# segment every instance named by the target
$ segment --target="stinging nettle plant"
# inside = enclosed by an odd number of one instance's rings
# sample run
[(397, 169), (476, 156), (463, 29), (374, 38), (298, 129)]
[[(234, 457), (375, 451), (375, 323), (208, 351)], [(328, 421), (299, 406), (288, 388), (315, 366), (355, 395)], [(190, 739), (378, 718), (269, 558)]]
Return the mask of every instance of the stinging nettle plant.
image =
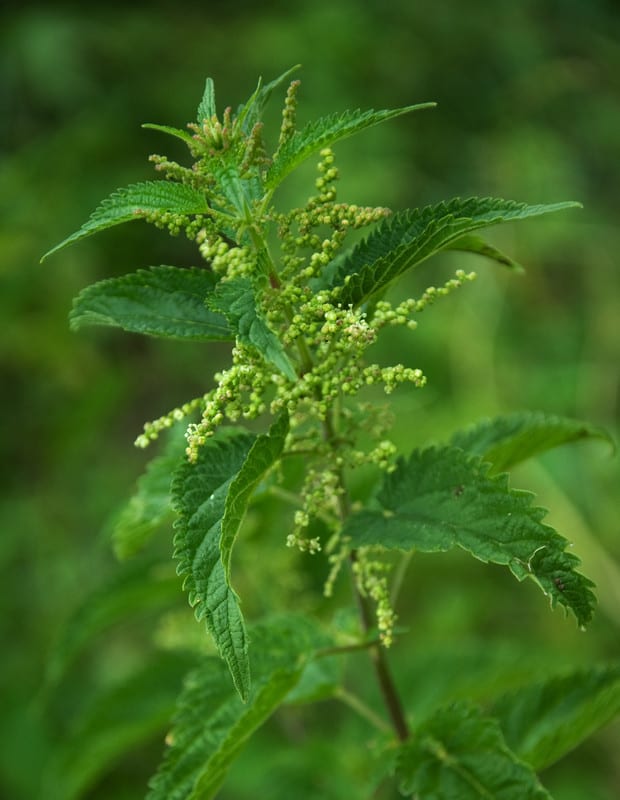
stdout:
[[(369, 352), (384, 330), (398, 325), (414, 332), (421, 311), (476, 277), (461, 270), (441, 286), (427, 288), (419, 297), (390, 302), (387, 290), (430, 257), (445, 250), (468, 251), (513, 269), (518, 265), (478, 235), (481, 228), (577, 207), (574, 201), (535, 206), (493, 198), (456, 199), (423, 208), (395, 212), (338, 201), (334, 143), (397, 116), (432, 107), (432, 102), (392, 110), (337, 113), (296, 127), (298, 80), (288, 84), (278, 141), (270, 153), (263, 132), (262, 112), (273, 93), (286, 85), (293, 69), (267, 85), (262, 83), (238, 110), (217, 111), (213, 81), (209, 78), (194, 121), (183, 130), (161, 125), (143, 126), (181, 139), (194, 161), (187, 167), (156, 154), (150, 158), (163, 178), (117, 190), (99, 206), (83, 226), (44, 256), (114, 225), (140, 219), (193, 240), (203, 260), (200, 267), (155, 266), (91, 285), (76, 297), (70, 318), (73, 329), (92, 324), (119, 327), (129, 332), (196, 342), (231, 342), (231, 366), (215, 375), (214, 388), (147, 423), (135, 443), (143, 449), (163, 435), (166, 444), (150, 463), (132, 499), (115, 523), (114, 548), (123, 559), (145, 550), (173, 509), (175, 565), (197, 619), (205, 624), (217, 652), (191, 659), (161, 764), (150, 784), (148, 800), (214, 798), (249, 737), (281, 707), (335, 699), (360, 712), (373, 734), (375, 761), (364, 786), (351, 786), (351, 797), (392, 797), (395, 786), (402, 795), (423, 798), (550, 798), (536, 775), (613, 717), (620, 705), (620, 670), (608, 666), (556, 675), (500, 696), (483, 708), (466, 699), (436, 705), (422, 719), (409, 713), (388, 658), (389, 649), (410, 636), (394, 610), (411, 555), (461, 549), (483, 562), (506, 566), (518, 581), (533, 579), (553, 606), (563, 606), (585, 628), (594, 611), (593, 583), (581, 574), (567, 541), (548, 525), (530, 493), (510, 488), (506, 471), (522, 461), (557, 446), (590, 437), (608, 439), (606, 432), (591, 425), (543, 413), (522, 412), (484, 421), (454, 435), (449, 441), (401, 455), (389, 435), (393, 422), (389, 404), (372, 403), (377, 385), (386, 392), (423, 389), (427, 379), (420, 369), (374, 363)], [(277, 526), (290, 571), (299, 568), (295, 550), (323, 563), (323, 598), (308, 614), (278, 607), (246, 623), (232, 580), (233, 547), (244, 548), (244, 518), (251, 507), (259, 517), (266, 498), (277, 506)], [(319, 157), (316, 190), (303, 207), (282, 211), (273, 202), (279, 188), (292, 171), (312, 156)], [(56, 681), (78, 647), (80, 625), (88, 626), (88, 612), (79, 615), (51, 661)], [(351, 690), (345, 665), (364, 661), (384, 708)], [(350, 489), (360, 469), (375, 477), (362, 499)], [(71, 796), (106, 766), (86, 767)], [(267, 556), (260, 550), (244, 564)], [(137, 571), (138, 580), (149, 580), (150, 573)], [(369, 227), (365, 239), (353, 233)], [(187, 654), (177, 662), (188, 669)]]

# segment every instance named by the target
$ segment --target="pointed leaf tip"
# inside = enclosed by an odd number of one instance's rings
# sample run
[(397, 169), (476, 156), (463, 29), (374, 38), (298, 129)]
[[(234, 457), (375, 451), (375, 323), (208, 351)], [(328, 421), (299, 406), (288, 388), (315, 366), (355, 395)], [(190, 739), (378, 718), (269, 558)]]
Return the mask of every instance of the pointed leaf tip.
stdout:
[(472, 197), (466, 199), (458, 198), (421, 208), (401, 211), (380, 222), (367, 238), (355, 245), (345, 256), (338, 259), (336, 269), (326, 270), (330, 288), (342, 286), (341, 302), (357, 305), (389, 286), (407, 271), (439, 252), (451, 248), (469, 249), (505, 263), (507, 258), (472, 234), (479, 229), (493, 225), (534, 217), (567, 209), (580, 205), (572, 201), (550, 204), (530, 205), (500, 198), (484, 198)]
[(159, 212), (172, 212), (184, 215), (208, 213), (209, 208), (203, 193), (185, 184), (165, 180), (137, 183), (115, 191), (99, 205), (80, 229), (72, 234), (42, 256), (41, 261), (68, 245), (98, 232), (122, 223), (144, 218), (151, 214)]
[(407, 460), (401, 459), (395, 472), (387, 476), (378, 498), (383, 510), (365, 510), (352, 515), (345, 526), (345, 534), (351, 537), (353, 546), (377, 545), (392, 549), (442, 552), (458, 547), (484, 562), (507, 566), (519, 582), (528, 577), (534, 580), (551, 600), (552, 606), (559, 604), (573, 612), (580, 626), (586, 625), (592, 618), (595, 602), (591, 582), (576, 570), (579, 559), (567, 549), (569, 543), (552, 528), (542, 522), (545, 511), (532, 505), (533, 494), (509, 488), (507, 475), (490, 476), (490, 465), (456, 447), (441, 447), (414, 451)]

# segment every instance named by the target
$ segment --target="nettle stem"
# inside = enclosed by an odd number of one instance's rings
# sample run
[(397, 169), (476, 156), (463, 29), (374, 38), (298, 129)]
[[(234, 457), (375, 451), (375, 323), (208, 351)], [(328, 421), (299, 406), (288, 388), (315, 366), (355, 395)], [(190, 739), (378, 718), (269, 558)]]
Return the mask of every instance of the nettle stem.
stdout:
[[(397, 738), (401, 741), (406, 741), (409, 737), (409, 730), (402, 703), (387, 660), (386, 649), (379, 643), (374, 643), (368, 649), (383, 700)], [(351, 581), (364, 634), (370, 634), (375, 624), (373, 609), (368, 597), (362, 593), (355, 578), (355, 566), (358, 561), (358, 555), (356, 550), (352, 550), (349, 555), (349, 561), (351, 568)], [(351, 506), (342, 469), (339, 469), (339, 479), (343, 492), (339, 497), (339, 509), (342, 524), (351, 514)], [(337, 448), (337, 437), (330, 410), (324, 422), (324, 438)]]
[[(383, 699), (395, 732), (400, 742), (409, 739), (409, 730), (400, 698), (388, 663), (385, 648), (378, 642), (369, 648), (369, 652)], [(373, 627), (374, 622), (372, 609), (368, 600), (360, 591), (353, 578), (353, 587), (364, 632), (369, 633)], [(349, 556), (352, 569), (357, 561), (357, 554), (354, 549)]]

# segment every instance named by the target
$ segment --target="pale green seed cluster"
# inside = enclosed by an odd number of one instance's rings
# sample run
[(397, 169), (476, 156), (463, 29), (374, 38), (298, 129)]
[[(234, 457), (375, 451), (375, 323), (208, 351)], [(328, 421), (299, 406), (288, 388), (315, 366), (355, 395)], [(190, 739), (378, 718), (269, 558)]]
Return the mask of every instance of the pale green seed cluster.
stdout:
[(378, 631), (381, 642), (385, 647), (389, 647), (393, 642), (394, 628), (397, 620), (397, 616), (392, 606), (389, 590), (388, 577), (390, 566), (374, 557), (369, 548), (364, 548), (357, 551), (357, 558), (353, 565), (353, 571), (360, 593), (371, 598), (375, 605)]
[(202, 419), (197, 423), (191, 423), (188, 427), (186, 435), (188, 445), (186, 451), (188, 459), (192, 462), (196, 461), (199, 449), (225, 420), (235, 422), (242, 418), (246, 420), (254, 419), (266, 411), (265, 391), (271, 374), (262, 361), (258, 359), (252, 350), (238, 343), (233, 349), (233, 364), (230, 369), (214, 375), (218, 385), (202, 399)]
[(290, 83), (287, 92), (285, 102), (282, 114), (282, 121), (278, 144), (278, 151), (286, 141), (291, 138), (295, 131), (297, 100), (297, 94), (301, 81), (295, 80)]
[(194, 241), (199, 232), (204, 226), (207, 221), (204, 216), (198, 215), (192, 217), (182, 214), (174, 212), (156, 211), (144, 214), (140, 211), (136, 211), (136, 216), (142, 216), (148, 222), (160, 229), (165, 230), (172, 236), (177, 236), (183, 231), (189, 240)]
[(245, 246), (232, 246), (220, 236), (209, 232), (204, 228), (199, 231), (196, 239), (202, 256), (209, 264), (214, 273), (230, 278), (239, 277), (252, 274), (255, 268), (255, 262), (249, 248)]
[[(283, 266), (280, 275), (292, 286), (306, 286), (310, 279), (317, 277), (343, 246), (347, 231), (369, 226), (392, 213), (384, 207), (361, 207), (354, 204), (337, 203), (336, 182), (339, 176), (331, 148), (323, 148), (318, 166), (319, 176), (314, 183), (320, 194), (309, 199), (304, 207), (278, 217), (279, 235), (282, 242)], [(326, 228), (332, 232), (329, 236), (324, 235)]]
[(186, 184), (196, 187), (197, 175), (195, 170), (190, 168), (184, 167), (162, 155), (153, 154), (148, 157), (155, 166), (155, 170), (164, 174), (168, 178)]
[(186, 418), (200, 408), (204, 402), (204, 397), (194, 399), (171, 411), (167, 414), (153, 421), (145, 423), (143, 433), (136, 438), (134, 445), (140, 448), (146, 448), (152, 441), (156, 440), (161, 432), (172, 427), (176, 423)]

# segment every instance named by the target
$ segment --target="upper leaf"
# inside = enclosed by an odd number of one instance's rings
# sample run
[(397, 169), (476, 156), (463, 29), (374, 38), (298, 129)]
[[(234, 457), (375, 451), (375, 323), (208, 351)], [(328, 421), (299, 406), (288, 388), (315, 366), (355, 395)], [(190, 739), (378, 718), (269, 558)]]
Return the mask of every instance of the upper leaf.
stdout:
[(439, 553), (459, 546), (482, 561), (508, 566), (517, 579), (533, 578), (550, 598), (553, 607), (558, 603), (572, 610), (581, 626), (591, 620), (595, 599), (590, 588), (594, 584), (575, 570), (580, 561), (571, 553), (564, 551), (569, 543), (552, 528), (542, 523), (545, 511), (532, 506), (532, 493), (509, 489), (507, 475), (489, 476), (489, 465), (455, 447), (442, 447), (413, 452), (408, 460), (401, 459), (395, 472), (387, 476), (378, 499), (384, 511), (365, 510), (353, 515), (345, 526), (344, 533), (351, 538), (352, 546), (379, 545), (389, 548)]
[(483, 421), (462, 431), (457, 432), (452, 438), (451, 444), (492, 463), (494, 472), (500, 472), (508, 469), (520, 462), (558, 446), (588, 438), (604, 439), (613, 445), (611, 438), (605, 430), (587, 423), (542, 412), (519, 412)]
[(332, 114), (309, 123), (300, 131), (295, 132), (285, 143), (279, 151), (267, 174), (266, 185), (267, 189), (273, 189), (292, 171), (307, 158), (315, 152), (351, 135), (385, 121), (413, 111), (436, 107), (434, 103), (423, 103), (397, 109), (376, 111), (372, 110), (362, 111), (358, 110)]
[(239, 108), (237, 116), (245, 132), (249, 133), (254, 125), (260, 121), (264, 109), (274, 91), (286, 81), (292, 73), (299, 69), (299, 64), (291, 68), (275, 79), (263, 86), (262, 79), (259, 80), (257, 88), (246, 103)]
[(213, 293), (217, 279), (206, 269), (182, 269), (170, 266), (160, 266), (140, 270), (121, 277), (103, 280), (87, 287), (75, 298), (70, 316), (71, 327), (76, 330), (84, 325), (118, 326), (126, 331), (167, 338), (199, 341), (230, 340), (235, 337), (224, 315), (208, 310), (204, 299)]
[(246, 459), (254, 440), (253, 436), (240, 432), (234, 432), (229, 435), (211, 439), (199, 449), (196, 463), (183, 462), (174, 475), (172, 489), (174, 507), (179, 516), (175, 524), (174, 554), (178, 561), (177, 572), (184, 577), (184, 587), (189, 591), (189, 603), (195, 607), (196, 619), (203, 619), (230, 671), (236, 688), (242, 699), (246, 700), (250, 687), (250, 676), (246, 632), (237, 596), (230, 585), (220, 555), (220, 542), (227, 495), (230, 485)]
[(297, 377), (295, 370), (275, 332), (271, 330), (258, 307), (251, 280), (247, 278), (238, 278), (220, 282), (207, 301), (210, 308), (223, 314), (242, 343), (255, 347), (267, 361), (271, 363), (291, 381), (295, 381)]
[(617, 665), (585, 669), (522, 688), (503, 697), (494, 705), (493, 712), (498, 718), (507, 742), (512, 749), (536, 770), (543, 769), (552, 764), (617, 716), (620, 712), (620, 669)]
[(230, 486), (226, 499), (220, 544), (221, 558), (225, 568), (227, 579), (230, 580), (230, 562), (234, 541), (239, 530), (252, 493), (258, 484), (281, 455), (284, 446), (289, 424), (287, 415), (283, 414), (273, 424), (268, 434), (259, 435), (252, 446), (243, 465)]
[(183, 141), (189, 146), (195, 145), (194, 137), (187, 131), (175, 128), (170, 126), (152, 123), (144, 123), (141, 127), (146, 129), (150, 129), (165, 133)]
[(522, 266), (494, 246), (475, 234), (466, 234), (449, 244), (445, 249), (472, 253), (482, 256), (508, 267), (518, 272), (523, 272), (524, 270)]
[(214, 83), (212, 78), (208, 77), (206, 80), (205, 89), (197, 110), (197, 121), (200, 125), (205, 119), (211, 119), (216, 113), (216, 109)]
[(116, 191), (103, 201), (92, 214), (88, 221), (78, 230), (50, 250), (42, 257), (41, 261), (69, 244), (116, 225), (141, 218), (158, 211), (186, 214), (194, 214), (209, 213), (209, 208), (204, 194), (185, 184), (168, 181), (149, 181), (131, 185)]
[(550, 795), (541, 785), (533, 771), (523, 763), (508, 749), (496, 720), (485, 717), (472, 705), (460, 703), (439, 711), (419, 727), (413, 739), (400, 747), (396, 758), (396, 773), (402, 794), (432, 800), (525, 800), (550, 800)]
[(327, 267), (331, 287), (343, 286), (341, 302), (357, 305), (375, 293), (385, 288), (405, 272), (441, 250), (458, 245), (472, 250), (477, 240), (463, 238), (476, 229), (512, 220), (521, 219), (578, 206), (578, 203), (568, 202), (546, 205), (532, 205), (491, 198), (472, 198), (465, 200), (457, 199), (418, 209), (400, 212), (380, 223), (367, 238), (355, 246), (345, 257), (338, 260), (336, 269), (331, 272)]
[(172, 732), (168, 739), (170, 746), (156, 775), (151, 782), (148, 800), (208, 800), (215, 797), (229, 767), (252, 734), (276, 709), (295, 686), (314, 652), (325, 645), (325, 635), (306, 617), (290, 614), (252, 627), (251, 635), (261, 643), (252, 657), (253, 687), (246, 705), (232, 692), (224, 668), (212, 658), (190, 675), (179, 701)]

